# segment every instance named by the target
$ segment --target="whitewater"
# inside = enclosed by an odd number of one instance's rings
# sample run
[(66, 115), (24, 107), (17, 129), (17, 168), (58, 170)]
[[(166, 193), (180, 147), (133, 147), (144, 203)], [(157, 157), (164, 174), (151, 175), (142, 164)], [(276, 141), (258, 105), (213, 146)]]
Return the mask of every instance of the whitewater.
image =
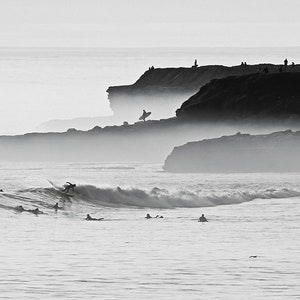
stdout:
[[(299, 225), (300, 173), (277, 174), (273, 173), (231, 174), (174, 174), (163, 172), (161, 164), (135, 163), (16, 163), (0, 162), (0, 168), (0, 220), (1, 245), (0, 252), (0, 293), (2, 299), (100, 299), (149, 299), (155, 297), (159, 299), (299, 299), (300, 291)], [(77, 184), (73, 197), (64, 196), (59, 190), (68, 180)], [(39, 208), (43, 213), (38, 215), (27, 212), (19, 212), (14, 208), (20, 205), (27, 209)], [(87, 214), (105, 220), (97, 222), (84, 221)], [(205, 214), (209, 222), (204, 224), (197, 221), (201, 214)], [(153, 216), (162, 215), (162, 219), (145, 219), (147, 212)], [(61, 209), (55, 211), (52, 206), (58, 202)]]

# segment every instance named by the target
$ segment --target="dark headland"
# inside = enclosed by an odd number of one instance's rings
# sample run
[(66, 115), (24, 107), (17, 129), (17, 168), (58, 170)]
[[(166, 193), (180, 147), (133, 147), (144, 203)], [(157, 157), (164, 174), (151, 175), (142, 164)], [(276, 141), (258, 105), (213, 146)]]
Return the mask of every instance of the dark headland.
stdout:
[(220, 138), (211, 139), (188, 143), (182, 146), (175, 147), (172, 152), (167, 158), (164, 165), (164, 170), (172, 172), (233, 172), (300, 172), (300, 162), (299, 158), (300, 148), (300, 131), (294, 132), (288, 130), (286, 131), (262, 135), (238, 134), (230, 136), (224, 136)]
[(300, 118), (300, 73), (287, 73), (259, 74), (254, 74), (239, 76), (232, 76), (217, 80), (213, 80), (203, 87), (198, 92), (185, 102), (181, 106), (176, 112), (177, 117), (197, 120), (206, 119), (230, 119), (251, 118), (264, 119), (269, 118), (280, 119), (296, 118)]
[[(288, 129), (298, 130), (300, 126), (300, 69), (299, 65), (285, 67), (279, 73), (280, 65), (256, 65), (254, 66), (238, 66), (234, 67), (210, 66), (195, 68), (152, 69), (146, 72), (133, 86), (109, 88), (109, 98), (115, 113), (123, 116), (126, 122), (126, 113), (122, 110), (122, 101), (131, 107), (136, 109), (135, 120), (139, 117), (143, 109), (149, 110), (145, 103), (151, 104), (155, 103), (157, 112), (164, 106), (166, 99), (176, 102), (177, 116), (169, 119), (136, 122), (132, 125), (125, 123), (121, 126), (107, 126), (103, 128), (97, 126), (87, 131), (80, 131), (72, 128), (63, 133), (33, 133), (17, 136), (0, 136), (0, 160), (33, 161), (133, 161), (162, 162), (175, 146), (189, 142), (231, 134), (239, 131), (255, 133), (256, 134)], [(193, 90), (196, 94), (189, 98), (183, 98), (184, 93), (191, 94)], [(266, 74), (261, 71), (267, 67), (270, 73)], [(151, 110), (154, 119), (156, 112), (153, 106)], [(181, 98), (180, 102), (176, 97), (179, 93)], [(144, 102), (144, 95), (150, 102)], [(170, 95), (165, 99), (163, 95)], [(127, 95), (124, 99), (121, 95)]]
[(175, 111), (181, 106), (183, 102), (199, 91), (199, 89), (214, 79), (220, 79), (232, 76), (238, 76), (252, 74), (263, 74), (265, 69), (268, 69), (269, 74), (277, 74), (280, 70), (285, 73), (290, 72), (300, 72), (300, 65), (295, 65), (285, 66), (269, 64), (258, 64), (254, 65), (241, 65), (228, 67), (220, 65), (214, 65), (186, 68), (151, 68), (142, 75), (134, 84), (121, 86), (112, 86), (107, 89), (109, 102), (115, 118), (120, 118), (125, 120), (127, 118), (135, 118), (144, 109), (152, 111), (155, 119), (171, 117), (175, 115)]

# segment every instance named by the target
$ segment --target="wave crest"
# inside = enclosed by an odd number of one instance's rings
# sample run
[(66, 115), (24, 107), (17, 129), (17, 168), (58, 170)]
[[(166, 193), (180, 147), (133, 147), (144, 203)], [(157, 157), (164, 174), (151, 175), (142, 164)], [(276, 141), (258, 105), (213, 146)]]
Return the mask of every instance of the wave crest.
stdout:
[(105, 206), (121, 207), (172, 208), (184, 208), (203, 207), (221, 205), (242, 203), (256, 199), (287, 198), (300, 196), (300, 192), (298, 191), (286, 189), (270, 189), (251, 192), (245, 191), (214, 193), (200, 191), (196, 192), (184, 191), (170, 192), (165, 189), (161, 189), (156, 187), (149, 191), (134, 188), (130, 189), (123, 189), (119, 187), (115, 188), (100, 188), (90, 185), (84, 185), (78, 187), (76, 190), (76, 196), (82, 201), (86, 201)]
[(300, 196), (300, 191), (283, 188), (284, 189), (269, 189), (252, 191), (246, 190), (216, 192), (207, 190), (190, 191), (184, 190), (172, 192), (165, 189), (161, 189), (156, 187), (149, 191), (135, 188), (125, 189), (119, 187), (113, 188), (102, 188), (91, 185), (80, 185), (75, 188), (74, 197), (71, 198), (55, 188), (35, 188), (22, 190), (12, 193), (7, 193), (0, 195), (0, 198), (6, 198), (6, 203), (13, 202), (17, 200), (26, 203), (30, 202), (37, 205), (42, 205), (45, 207), (52, 207), (54, 202), (69, 200), (76, 204), (86, 205), (90, 204), (107, 207), (118, 207), (155, 208), (191, 208), (235, 204), (246, 202), (256, 199), (289, 198)]

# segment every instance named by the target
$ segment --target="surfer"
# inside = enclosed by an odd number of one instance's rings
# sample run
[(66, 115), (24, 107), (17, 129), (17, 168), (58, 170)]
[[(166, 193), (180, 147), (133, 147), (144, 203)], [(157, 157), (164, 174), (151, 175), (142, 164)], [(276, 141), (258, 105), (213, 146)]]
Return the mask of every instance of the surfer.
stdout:
[(38, 208), (34, 209), (29, 209), (24, 211), (30, 212), (36, 214), (43, 214), (42, 210), (41, 212)]
[(162, 216), (157, 215), (156, 216), (155, 218), (165, 218), (161, 215)]
[(150, 214), (148, 212), (145, 218), (148, 219), (152, 218)]
[(143, 109), (143, 114), (142, 115), (139, 119), (139, 120), (143, 120), (145, 122), (146, 119), (149, 115), (150, 117), (151, 112), (147, 112), (144, 110)]
[(99, 219), (91, 217), (88, 213), (85, 220), (90, 221), (100, 221), (104, 219), (105, 218), (97, 218)]
[(55, 210), (62, 209), (62, 207), (59, 207), (58, 201), (53, 207)]
[(76, 186), (76, 184), (73, 184), (69, 182), (66, 182), (67, 184), (62, 192), (67, 193), (70, 191), (71, 188), (74, 193), (74, 189)]
[(205, 214), (202, 214), (198, 221), (199, 222), (208, 222), (208, 221), (204, 215)]
[(0, 192), (4, 192), (3, 189), (0, 189)]
[(21, 212), (25, 211), (25, 210), (21, 204), (20, 206), (16, 206), (15, 209), (16, 211)]

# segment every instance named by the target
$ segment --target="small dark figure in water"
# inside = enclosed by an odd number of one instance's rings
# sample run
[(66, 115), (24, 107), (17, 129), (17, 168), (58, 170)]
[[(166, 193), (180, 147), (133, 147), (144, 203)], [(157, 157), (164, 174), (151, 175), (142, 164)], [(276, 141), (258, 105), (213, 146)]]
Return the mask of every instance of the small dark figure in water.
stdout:
[(295, 66), (295, 63), (293, 61), (291, 65), (294, 66)]
[(162, 216), (156, 215), (155, 219), (156, 218), (165, 218)]
[(36, 214), (43, 214), (42, 210), (41, 212), (38, 208), (34, 209), (29, 209), (24, 211), (30, 212)]
[(4, 192), (3, 189), (0, 189), (0, 192)]
[(152, 218), (150, 214), (148, 212), (145, 218), (148, 219)]
[(198, 221), (199, 222), (208, 222), (208, 221), (204, 215), (205, 214), (202, 214)]
[(63, 191), (63, 192), (68, 193), (70, 190), (71, 188), (74, 193), (74, 190), (75, 186), (76, 188), (76, 184), (73, 184), (69, 182), (65, 182), (67, 183), (67, 185)]
[(287, 57), (284, 61), (284, 65), (287, 66), (288, 64), (288, 62)]
[(85, 220), (90, 221), (99, 221), (105, 219), (103, 218), (97, 218), (99, 219), (91, 217), (88, 213)]
[(16, 211), (21, 212), (25, 211), (25, 210), (21, 204), (20, 206), (16, 206), (15, 209)]
[(53, 207), (55, 210), (62, 209), (62, 207), (59, 207), (58, 201)]

